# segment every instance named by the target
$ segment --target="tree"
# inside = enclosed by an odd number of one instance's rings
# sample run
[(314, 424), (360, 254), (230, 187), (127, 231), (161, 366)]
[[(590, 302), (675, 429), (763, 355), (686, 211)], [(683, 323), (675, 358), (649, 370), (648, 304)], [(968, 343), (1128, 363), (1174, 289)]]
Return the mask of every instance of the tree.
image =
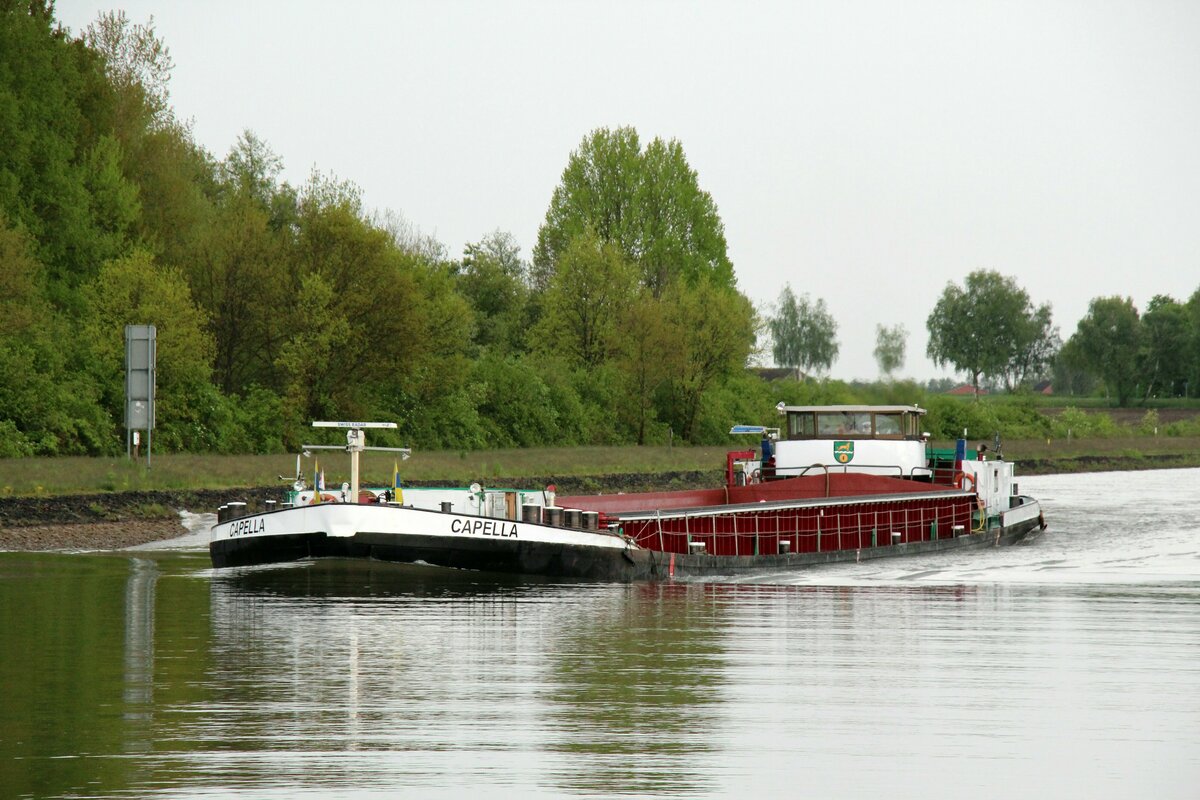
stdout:
[(283, 168), (282, 159), (274, 153), (266, 142), (247, 129), (243, 131), (235, 142), (221, 167), (221, 171), (226, 182), (237, 194), (257, 201), (265, 211), (270, 208), (277, 190), (278, 177)]
[(1022, 385), (1031, 383), (1046, 376), (1051, 371), (1054, 360), (1063, 343), (1053, 322), (1049, 304), (1044, 304), (1022, 318), (1017, 328), (1017, 341), (1002, 375), (1006, 388), (1011, 391)]
[(106, 73), (121, 102), (118, 107), (118, 127), (133, 125), (139, 128), (159, 129), (174, 123), (173, 111), (169, 103), (168, 85), (174, 65), (168, 48), (156, 34), (152, 15), (145, 24), (132, 24), (124, 11), (100, 12), (97, 18), (83, 33), (82, 38), (89, 48), (102, 56)]
[(594, 234), (585, 232), (575, 238), (559, 260), (559, 266), (545, 292), (543, 315), (533, 330), (534, 348), (564, 355), (575, 364), (595, 367), (607, 359), (613, 351), (618, 318), (634, 295), (636, 280), (633, 270), (616, 245), (604, 242)]
[(1169, 396), (1175, 396), (1182, 392), (1183, 386), (1188, 377), (1188, 361), (1192, 332), (1186, 306), (1165, 295), (1156, 295), (1150, 302), (1141, 318), (1143, 348), (1139, 373), (1145, 381), (1145, 397), (1149, 398), (1159, 390)]
[(774, 343), (772, 352), (777, 365), (810, 371), (830, 368), (837, 357), (839, 349), (836, 337), (837, 323), (829, 313), (822, 298), (811, 303), (807, 294), (797, 299), (788, 283), (781, 293), (775, 315), (767, 322)]
[(649, 290), (643, 289), (621, 313), (620, 326), (621, 334), (617, 339), (615, 364), (624, 378), (625, 388), (623, 395), (627, 402), (618, 409), (635, 433), (636, 443), (642, 446), (646, 441), (647, 428), (654, 418), (654, 397), (667, 383), (671, 374), (671, 355), (680, 349), (681, 330), (667, 323), (662, 300), (654, 298)]
[(1054, 390), (1057, 395), (1090, 395), (1096, 384), (1096, 378), (1088, 369), (1077, 338), (1072, 336), (1059, 350), (1051, 366)]
[(663, 297), (665, 321), (673, 330), (670, 335), (674, 344), (671, 350), (662, 354), (670, 369), (672, 389), (668, 396), (668, 406), (659, 417), (670, 421), (686, 440), (692, 441), (703, 396), (717, 381), (744, 369), (755, 340), (755, 316), (752, 304), (740, 292), (703, 283), (691, 287), (681, 283), (673, 286)]
[(1141, 345), (1141, 328), (1139, 314), (1131, 299), (1114, 296), (1092, 299), (1088, 312), (1078, 324), (1076, 332), (1068, 344), (1078, 351), (1078, 358), (1087, 369), (1105, 382), (1106, 391), (1116, 392), (1119, 405), (1125, 406), (1133, 394), (1137, 381), (1137, 371)]
[(469, 300), (475, 311), (477, 324), (473, 341), (482, 347), (492, 347), (504, 352), (515, 352), (521, 350), (525, 334), (529, 293), (527, 282), (528, 268), (520, 256), (520, 248), (511, 234), (497, 230), (476, 243), (466, 245), (458, 282), (462, 295)]
[(157, 373), (155, 441), (171, 449), (208, 449), (216, 445), (223, 434), (212, 415), (211, 401), (215, 394), (211, 382), (211, 367), (214, 351), (204, 312), (194, 303), (186, 280), (179, 270), (158, 266), (149, 252), (137, 250), (129, 256), (108, 262), (87, 289), (91, 316), (84, 325), (93, 355), (91, 370), (98, 378), (114, 421), (122, 418), (123, 400), (124, 326), (131, 324), (151, 324), (156, 325)]
[(38, 260), (45, 266), (48, 296), (56, 306), (80, 314), (79, 288), (93, 277), (104, 260), (120, 254), (131, 213), (136, 215), (131, 192), (116, 167), (121, 156), (110, 136), (113, 95), (104, 78), (101, 59), (95, 52), (73, 43), (53, 26), (51, 8), (30, 3), (0, 11), (0, 144), (0, 212), (13, 224), (30, 232)]
[(1184, 397), (1197, 396), (1200, 392), (1200, 287), (1190, 297), (1185, 306), (1188, 316), (1191, 334), (1187, 351), (1188, 355), (1184, 387)]
[(898, 324), (889, 328), (877, 323), (876, 328), (876, 345), (874, 354), (881, 372), (890, 380), (892, 374), (903, 366), (905, 357), (907, 330), (903, 324)]
[(1042, 369), (1047, 359), (1045, 352), (1054, 349), (1049, 306), (1033, 307), (1026, 292), (1017, 286), (1015, 280), (993, 271), (979, 270), (968, 274), (962, 288), (949, 282), (926, 322), (930, 335), (927, 354), (939, 366), (949, 364), (969, 375), (978, 398), (981, 375), (1002, 379), (1011, 390), (1035, 369)]
[(641, 282), (659, 297), (673, 280), (682, 279), (692, 283), (706, 280), (730, 289), (735, 283), (722, 223), (711, 196), (699, 188), (697, 174), (689, 165), (679, 141), (655, 139), (643, 153), (635, 129), (627, 127), (610, 130), (602, 127), (591, 132), (571, 154), (559, 185), (555, 189), (533, 253), (533, 284), (538, 290), (545, 287), (574, 238), (590, 230), (602, 243), (615, 245), (626, 260), (637, 267)]

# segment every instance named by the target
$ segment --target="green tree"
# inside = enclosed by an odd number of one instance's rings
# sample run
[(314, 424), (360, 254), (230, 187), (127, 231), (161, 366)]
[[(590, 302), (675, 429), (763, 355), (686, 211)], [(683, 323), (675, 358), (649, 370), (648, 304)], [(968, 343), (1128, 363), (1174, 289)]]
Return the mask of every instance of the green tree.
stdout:
[(684, 439), (692, 442), (704, 394), (720, 380), (743, 370), (754, 344), (756, 321), (752, 304), (739, 292), (705, 283), (692, 287), (678, 283), (662, 298), (666, 321), (673, 329), (674, 347), (661, 355), (671, 371), (671, 391), (666, 395), (667, 405), (659, 414), (660, 419), (668, 420)]
[(532, 332), (534, 349), (563, 355), (573, 363), (594, 367), (607, 360), (615, 349), (614, 339), (621, 314), (635, 293), (636, 279), (632, 268), (614, 244), (604, 242), (594, 234), (585, 232), (574, 239), (559, 259), (559, 265), (545, 292), (543, 315)]
[(876, 328), (876, 346), (874, 350), (874, 355), (881, 371), (889, 380), (896, 370), (902, 368), (905, 361), (907, 331), (903, 323), (888, 327), (877, 323)]
[(735, 286), (732, 265), (728, 257), (724, 229), (711, 196), (699, 188), (697, 174), (691, 168), (678, 141), (654, 140), (643, 152), (635, 129), (625, 127), (616, 129), (598, 128), (586, 136), (577, 151), (573, 151), (552, 198), (533, 253), (533, 286), (544, 289), (574, 239), (589, 230), (604, 243), (617, 246), (627, 261), (637, 267), (641, 282), (659, 296), (677, 277), (691, 283), (706, 280), (727, 288)]
[(654, 401), (657, 394), (666, 386), (671, 375), (671, 354), (681, 349), (682, 329), (667, 323), (663, 301), (655, 298), (649, 290), (642, 289), (620, 314), (620, 335), (616, 340), (616, 355), (614, 363), (623, 379), (624, 390), (618, 412), (633, 431), (637, 445), (645, 445), (649, 427), (656, 418)]
[(1082, 396), (1090, 394), (1096, 386), (1096, 379), (1088, 369), (1086, 359), (1081, 350), (1079, 341), (1075, 336), (1065, 341), (1051, 365), (1054, 390), (1057, 395), (1075, 395)]
[(168, 85), (174, 65), (169, 50), (155, 32), (153, 16), (144, 24), (133, 24), (123, 11), (100, 12), (95, 21), (84, 30), (81, 40), (103, 59), (105, 72), (119, 99), (116, 111), (118, 128), (143, 130), (167, 127), (175, 122), (169, 99)]
[(277, 190), (278, 177), (283, 167), (282, 159), (274, 153), (266, 142), (247, 129), (239, 135), (221, 167), (224, 178), (237, 194), (255, 200), (263, 210), (270, 210)]
[(203, 247), (213, 202), (219, 190), (218, 167), (192, 140), (189, 126), (178, 122), (169, 101), (169, 86), (173, 64), (169, 49), (156, 33), (152, 16), (145, 24), (135, 24), (121, 11), (103, 12), (84, 30), (80, 42), (86, 51), (95, 54), (103, 67), (103, 98), (84, 111), (92, 125), (111, 130), (119, 145), (123, 177), (137, 188), (140, 208), (133, 240), (151, 248), (163, 263), (175, 265), (191, 275), (193, 255)]
[(1165, 295), (1156, 295), (1150, 302), (1141, 318), (1143, 351), (1141, 355), (1139, 372), (1145, 387), (1145, 399), (1161, 392), (1171, 397), (1182, 393), (1183, 383), (1187, 380), (1189, 351), (1191, 346), (1192, 331), (1186, 306)]
[(525, 336), (529, 296), (526, 264), (521, 260), (519, 247), (511, 234), (497, 230), (476, 243), (466, 245), (458, 284), (461, 292), (475, 310), (477, 325), (473, 341), (482, 347), (491, 347), (505, 353), (521, 351)]
[(1001, 379), (1011, 389), (1030, 376), (1044, 369), (1054, 350), (1056, 333), (1050, 324), (1050, 306), (1033, 307), (1026, 292), (1017, 285), (1014, 279), (993, 271), (980, 270), (969, 273), (962, 288), (949, 282), (927, 320), (930, 337), (926, 353), (939, 366), (949, 364), (969, 375), (978, 398), (981, 375)]
[(43, 298), (44, 268), (33, 255), (34, 244), (25, 231), (8, 227), (0, 213), (0, 457), (39, 455), (103, 453), (115, 450), (116, 441), (109, 416), (105, 413), (92, 375), (77, 356), (76, 347), (85, 338), (76, 334), (69, 319), (56, 312)]
[(1200, 395), (1200, 287), (1191, 296), (1185, 306), (1189, 320), (1190, 336), (1184, 388), (1184, 397)]
[[(402, 423), (401, 435), (420, 445), (441, 441), (451, 446), (468, 399), (463, 393), (469, 371), (466, 357), (475, 323), (473, 310), (458, 291), (451, 264), (428, 264), (422, 256), (398, 249), (391, 233), (372, 225), (363, 214), (357, 186), (314, 174), (300, 194), (296, 237), (282, 281), (296, 297), (306, 295), (310, 300), (280, 311), (285, 339), (295, 342), (326, 328), (339, 342), (329, 362), (308, 365), (318, 390), (307, 394), (309, 408), (328, 414), (386, 416)], [(290, 375), (298, 375), (296, 358), (285, 362)], [(318, 295), (314, 282), (323, 283), (330, 296)], [(303, 404), (293, 403), (289, 406), (303, 415)], [(350, 326), (343, 333), (341, 320)]]
[(346, 362), (356, 360), (358, 355), (352, 348), (355, 336), (352, 325), (341, 309), (336, 307), (333, 287), (318, 273), (310, 273), (302, 278), (300, 290), (296, 298), (297, 310), (306, 324), (281, 345), (277, 363), (286, 381), (285, 410), (295, 427), (303, 427), (312, 420), (335, 418), (353, 402), (348, 395), (355, 385), (347, 382)]
[(123, 419), (124, 395), (124, 328), (130, 324), (152, 324), (156, 326), (157, 372), (155, 441), (173, 450), (219, 449), (223, 433), (220, 429), (221, 418), (213, 416), (216, 393), (211, 384), (212, 343), (204, 313), (194, 304), (187, 282), (179, 270), (157, 266), (150, 253), (140, 249), (129, 256), (106, 263), (87, 291), (91, 315), (84, 326), (93, 356), (92, 370), (104, 392), (105, 404), (117, 424)]
[(782, 290), (775, 315), (769, 319), (768, 326), (774, 343), (772, 351), (776, 364), (797, 369), (812, 370), (828, 370), (837, 358), (839, 347), (836, 337), (837, 324), (827, 309), (824, 300), (819, 298), (813, 303), (806, 294), (797, 299), (789, 284)]
[(112, 167), (119, 154), (109, 139), (112, 93), (104, 79), (101, 59), (92, 51), (69, 40), (53, 23), (52, 6), (29, 3), (8, 5), (0, 14), (0, 144), (0, 211), (13, 224), (30, 232), (36, 256), (45, 266), (48, 295), (56, 305), (79, 313), (78, 289), (97, 273), (100, 263), (120, 252), (130, 212), (135, 212), (128, 189)]
[(287, 252), (269, 232), (267, 215), (253, 199), (235, 195), (216, 209), (206, 237), (194, 252), (189, 276), (197, 300), (208, 316), (215, 346), (214, 379), (225, 393), (237, 393), (256, 383), (276, 387), (275, 362), (285, 335), (280, 322), (296, 290), (279, 272)]
[(1131, 299), (1114, 296), (1092, 299), (1088, 312), (1079, 323), (1070, 343), (1077, 350), (1079, 359), (1086, 368), (1104, 382), (1106, 391), (1116, 393), (1119, 406), (1127, 406), (1138, 382), (1138, 369), (1142, 334), (1139, 314)]

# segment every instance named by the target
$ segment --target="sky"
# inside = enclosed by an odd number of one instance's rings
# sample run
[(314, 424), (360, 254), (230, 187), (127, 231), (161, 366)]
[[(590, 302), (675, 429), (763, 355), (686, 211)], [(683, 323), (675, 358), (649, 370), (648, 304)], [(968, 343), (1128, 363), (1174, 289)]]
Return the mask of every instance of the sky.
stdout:
[(102, 11), (124, 9), (133, 23), (153, 22), (176, 63), (169, 89), (177, 117), (192, 120), (196, 142), (220, 158), (249, 129), (284, 160), (283, 179), (301, 185), (314, 169), (358, 184), (368, 209), (393, 211), (460, 257), (464, 246), (498, 229), (512, 233), (527, 259), (570, 154), (595, 127), (634, 126), (643, 141), (677, 138), (722, 218), (739, 288), (766, 314), (784, 286), (824, 301), (837, 322), (840, 353), (829, 375), (843, 379), (874, 379), (875, 325), (903, 324), (909, 332), (903, 377), (923, 379), (954, 374), (926, 358), (926, 319), (944, 288), (980, 268), (1012, 276), (1036, 304), (1049, 303), (1065, 340), (1096, 296), (1129, 295), (1141, 310), (1156, 293), (1184, 300), (1200, 287), (1200, 2), (1179, 2), (728, 2), (306, 2), (58, 1), (58, 20), (78, 35)]

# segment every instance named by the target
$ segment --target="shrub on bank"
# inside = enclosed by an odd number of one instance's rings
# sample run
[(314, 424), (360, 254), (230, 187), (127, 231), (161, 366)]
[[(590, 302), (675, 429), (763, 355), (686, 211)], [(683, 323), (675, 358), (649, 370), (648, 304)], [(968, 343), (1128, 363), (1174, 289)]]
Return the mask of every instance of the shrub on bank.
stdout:
[(1106, 413), (1087, 413), (1071, 405), (1050, 422), (1052, 434), (1057, 438), (1107, 438), (1127, 433)]

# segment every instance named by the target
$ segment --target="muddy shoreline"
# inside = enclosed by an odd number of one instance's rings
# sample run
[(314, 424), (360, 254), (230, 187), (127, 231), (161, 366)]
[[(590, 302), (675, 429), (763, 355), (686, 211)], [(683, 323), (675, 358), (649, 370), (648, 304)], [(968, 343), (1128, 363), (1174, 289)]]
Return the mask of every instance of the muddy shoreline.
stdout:
[[(116, 549), (175, 538), (187, 532), (180, 519), (180, 511), (199, 513), (214, 511), (222, 503), (238, 500), (255, 506), (267, 499), (283, 500), (283, 487), (262, 487), (243, 489), (123, 492), (46, 497), (20, 497), (0, 498), (0, 551), (20, 551)], [(705, 487), (719, 484), (725, 476), (718, 470), (655, 474), (618, 474), (558, 478), (492, 479), (488, 484), (523, 489), (540, 489), (553, 483), (560, 495), (657, 491)], [(1200, 457), (1184, 455), (1153, 456), (1086, 456), (1058, 459), (1028, 459), (1018, 462), (1021, 476), (1108, 471), (1196, 467)], [(447, 481), (412, 481), (409, 486), (446, 486)]]

